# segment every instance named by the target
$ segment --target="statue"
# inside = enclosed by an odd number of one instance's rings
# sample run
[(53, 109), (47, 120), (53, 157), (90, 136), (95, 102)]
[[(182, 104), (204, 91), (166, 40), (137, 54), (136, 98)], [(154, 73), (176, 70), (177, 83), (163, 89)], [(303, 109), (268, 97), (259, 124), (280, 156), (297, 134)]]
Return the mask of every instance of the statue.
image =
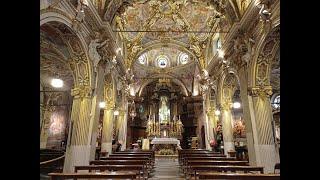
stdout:
[(84, 0), (78, 0), (77, 7), (77, 11), (76, 9), (77, 13), (75, 19), (80, 22), (82, 22), (85, 16), (84, 10), (83, 8), (86, 4), (82, 1)]
[(96, 33), (96, 39), (92, 40), (91, 41), (89, 45), (89, 56), (90, 58), (93, 62), (95, 72), (97, 72), (97, 68), (99, 61), (100, 63), (101, 57), (99, 53), (98, 54), (97, 48), (101, 48), (109, 41), (107, 40), (106, 40), (102, 42), (101, 41), (99, 37), (100, 37), (100, 34), (98, 33)]
[(244, 40), (245, 46), (246, 44), (247, 51), (241, 58), (241, 60), (247, 64), (248, 66), (251, 57), (253, 56), (255, 51), (254, 50), (254, 45), (255, 41), (251, 38), (250, 37), (246, 37)]
[(160, 99), (161, 102), (161, 106), (159, 110), (159, 116), (160, 116), (159, 118), (160, 122), (164, 122), (168, 121), (169, 115), (169, 110), (167, 105), (168, 99), (166, 96), (161, 96)]
[(260, 4), (261, 9), (260, 9), (259, 13), (262, 20), (268, 22), (270, 20), (271, 12), (269, 12), (269, 11), (266, 7), (266, 5), (262, 3), (263, 4)]

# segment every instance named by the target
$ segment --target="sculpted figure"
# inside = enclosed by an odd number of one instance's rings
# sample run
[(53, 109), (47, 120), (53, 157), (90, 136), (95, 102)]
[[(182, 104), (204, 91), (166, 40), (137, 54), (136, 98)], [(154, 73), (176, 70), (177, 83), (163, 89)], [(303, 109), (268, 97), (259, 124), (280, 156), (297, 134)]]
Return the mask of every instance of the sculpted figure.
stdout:
[(99, 61), (100, 63), (101, 57), (99, 53), (98, 53), (97, 49), (102, 47), (106, 44), (108, 40), (106, 40), (102, 42), (101, 41), (99, 37), (101, 35), (98, 33), (96, 33), (96, 39), (91, 40), (91, 41), (89, 45), (89, 57), (93, 62), (95, 72), (97, 72), (97, 68)]

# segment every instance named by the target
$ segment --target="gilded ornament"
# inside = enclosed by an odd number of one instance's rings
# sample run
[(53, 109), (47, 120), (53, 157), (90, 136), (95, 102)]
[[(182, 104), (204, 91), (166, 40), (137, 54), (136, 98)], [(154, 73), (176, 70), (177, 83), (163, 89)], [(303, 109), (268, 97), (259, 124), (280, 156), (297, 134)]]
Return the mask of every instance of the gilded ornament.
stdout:
[(71, 97), (72, 95), (75, 99), (80, 98), (87, 98), (91, 97), (92, 93), (92, 88), (89, 86), (79, 86), (77, 87), (76, 87), (72, 89), (71, 90)]

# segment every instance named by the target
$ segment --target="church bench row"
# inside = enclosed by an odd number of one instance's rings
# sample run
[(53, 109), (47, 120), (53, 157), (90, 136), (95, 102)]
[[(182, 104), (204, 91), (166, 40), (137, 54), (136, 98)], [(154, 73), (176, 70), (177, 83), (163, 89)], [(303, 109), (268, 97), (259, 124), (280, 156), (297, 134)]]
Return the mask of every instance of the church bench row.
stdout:
[(142, 154), (146, 153), (151, 154), (154, 159), (155, 155), (155, 152), (152, 150), (124, 150), (126, 151), (115, 152), (115, 154), (119, 154), (124, 153), (122, 154), (129, 153), (133, 153), (137, 154), (141, 153)]
[(125, 152), (121, 151), (123, 152), (116, 152), (109, 156), (149, 156), (152, 162), (153, 164), (155, 160), (155, 157), (154, 152), (140, 151), (129, 152)]
[(116, 172), (110, 172), (92, 173), (51, 173), (47, 174), (51, 177), (51, 180), (70, 179), (128, 179), (133, 180), (131, 179), (136, 179), (136, 172), (128, 171), (120, 171)]
[(190, 160), (206, 160), (221, 161), (234, 161), (238, 160), (234, 157), (203, 157), (195, 156), (197, 157), (192, 156), (190, 157), (184, 157), (182, 160), (182, 166), (186, 166), (187, 161)]
[(183, 153), (178, 156), (179, 158), (179, 164), (182, 164), (183, 158), (188, 157), (226, 157), (226, 155), (218, 153), (210, 152), (190, 152), (186, 153)]
[(193, 165), (195, 166), (191, 166), (189, 171), (185, 173), (186, 177), (190, 175), (191, 175), (196, 178), (199, 174), (199, 172), (204, 172), (202, 171), (209, 172), (236, 172), (238, 173), (239, 171), (243, 173), (260, 172), (258, 173), (263, 174), (264, 172), (263, 167), (259, 166), (220, 166), (202, 165)]
[(140, 165), (144, 166), (145, 171), (148, 176), (149, 172), (150, 170), (151, 172), (151, 168), (152, 167), (148, 166), (147, 160), (93, 160), (95, 161), (90, 161), (89, 165)]
[(199, 179), (233, 179), (250, 180), (280, 180), (280, 174), (252, 174), (228, 173), (224, 173), (206, 172), (199, 172), (199, 176), (198, 174)]
[(189, 172), (192, 166), (198, 165), (202, 165), (219, 166), (247, 166), (249, 165), (247, 161), (221, 161), (207, 160), (203, 159), (205, 160), (192, 160), (186, 161), (186, 166), (183, 167), (183, 172)]
[(153, 163), (151, 159), (149, 158), (151, 157), (145, 156), (111, 156), (111, 155), (108, 157), (103, 157), (99, 159), (102, 160), (143, 160), (147, 161), (147, 165), (151, 168), (153, 168)]
[(137, 172), (137, 173), (140, 180), (140, 177), (147, 179), (148, 175), (149, 174), (145, 172), (145, 169), (143, 165), (90, 165), (88, 166), (75, 166), (75, 173), (76, 173), (81, 170), (86, 170), (90, 172), (95, 171), (93, 172), (100, 171), (128, 171), (128, 170), (132, 171)]

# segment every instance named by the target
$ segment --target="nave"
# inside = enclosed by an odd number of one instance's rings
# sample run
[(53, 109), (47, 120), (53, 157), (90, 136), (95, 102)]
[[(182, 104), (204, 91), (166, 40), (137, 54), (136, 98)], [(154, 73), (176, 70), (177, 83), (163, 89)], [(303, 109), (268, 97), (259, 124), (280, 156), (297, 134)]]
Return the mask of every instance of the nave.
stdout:
[(261, 166), (251, 166), (248, 161), (241, 161), (234, 157), (226, 157), (226, 155), (216, 152), (197, 149), (191, 150), (179, 150), (178, 156), (166, 157), (156, 157), (153, 151), (124, 151), (112, 154), (108, 157), (102, 157), (101, 160), (95, 160), (90, 162), (90, 165), (86, 166), (75, 166), (75, 173), (49, 173), (49, 176), (53, 179), (83, 178), (94, 179), (99, 178), (103, 179), (107, 178), (118, 179), (148, 179), (152, 180), (189, 179), (238, 179), (263, 179), (276, 180), (280, 179), (280, 165), (275, 165), (273, 173), (264, 173), (264, 168)]
[(278, 179), (279, 174), (273, 175), (280, 165), (280, 0), (93, 0), (40, 0), (40, 178), (70, 177), (83, 178), (144, 178), (153, 179), (180, 178), (184, 179), (201, 178), (211, 179), (236, 177), (242, 179)]

